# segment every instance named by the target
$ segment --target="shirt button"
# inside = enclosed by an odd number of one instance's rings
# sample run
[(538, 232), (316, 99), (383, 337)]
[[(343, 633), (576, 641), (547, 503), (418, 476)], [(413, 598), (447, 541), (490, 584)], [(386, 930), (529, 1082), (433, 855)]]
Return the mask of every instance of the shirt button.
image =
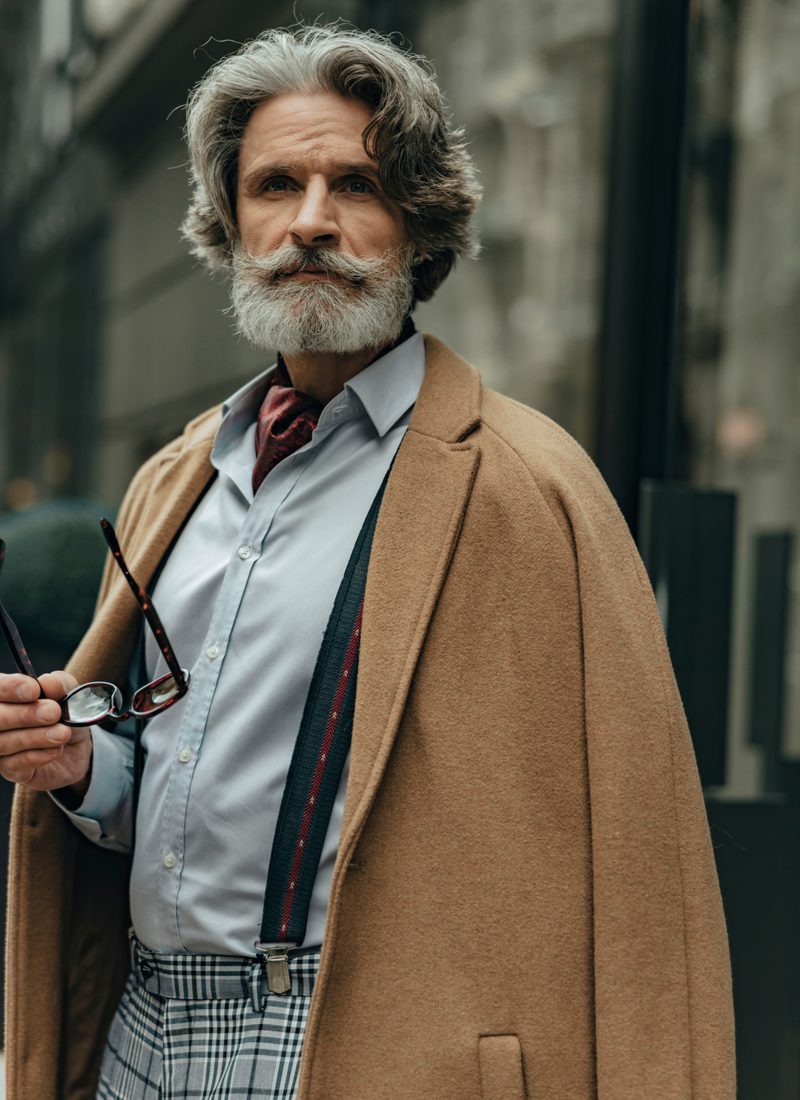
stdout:
[(181, 763), (188, 763), (192, 758), (192, 751), (189, 747), (184, 747), (180, 752), (178, 757)]
[(174, 868), (177, 862), (177, 858), (174, 853), (170, 852), (165, 855), (163, 860), (163, 864), (165, 868), (170, 869)]
[(248, 545), (243, 545), (238, 550), (238, 556), (243, 560), (248, 560), (252, 555), (252, 548)]
[(220, 647), (215, 643), (210, 646), (207, 650), (207, 657), (212, 660), (217, 659), (220, 653)]

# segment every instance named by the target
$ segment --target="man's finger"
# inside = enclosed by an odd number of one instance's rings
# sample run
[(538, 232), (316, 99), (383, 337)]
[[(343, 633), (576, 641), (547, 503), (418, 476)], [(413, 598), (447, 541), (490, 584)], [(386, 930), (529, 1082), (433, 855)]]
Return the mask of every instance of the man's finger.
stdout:
[[(60, 723), (40, 729), (26, 728), (0, 732), (0, 758), (6, 758), (27, 750), (51, 750), (62, 744), (68, 744), (73, 740), (73, 729)], [(74, 738), (77, 741), (83, 738)]]
[(20, 674), (0, 674), (0, 703), (22, 703), (32, 702), (43, 696), (50, 699), (61, 699), (78, 684), (75, 678), (61, 669), (44, 675), (36, 679)]
[(69, 691), (78, 686), (76, 679), (70, 674), (60, 670), (40, 676), (39, 681), (46, 697), (50, 699), (62, 699)]
[(29, 728), (38, 728), (44, 726), (52, 726), (61, 721), (61, 708), (55, 700), (49, 699), (43, 699), (34, 703), (24, 704), (0, 703), (0, 733), (8, 731)]
[(41, 687), (37, 680), (21, 674), (0, 674), (0, 702), (16, 703), (23, 702), (30, 702), (40, 697)]

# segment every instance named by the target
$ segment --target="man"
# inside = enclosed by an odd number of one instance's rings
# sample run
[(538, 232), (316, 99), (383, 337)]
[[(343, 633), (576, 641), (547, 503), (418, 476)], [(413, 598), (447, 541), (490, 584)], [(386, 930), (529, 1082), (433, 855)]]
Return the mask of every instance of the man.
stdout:
[[(19, 784), (13, 823), (7, 1033), (10, 1100), (240, 1096), (340, 1100), (565, 1100), (728, 1100), (734, 1096), (730, 978), (723, 915), (695, 763), (652, 594), (622, 517), (587, 455), (548, 418), (482, 387), (476, 372), (438, 341), (415, 333), (408, 311), (436, 290), (457, 256), (475, 251), (470, 221), (478, 195), (467, 153), (424, 66), (376, 35), (322, 27), (267, 33), (213, 68), (190, 98), (187, 129), (195, 191), (185, 230), (198, 256), (230, 269), (238, 328), (259, 346), (281, 350), (278, 365), (193, 423), (136, 475), (121, 512), (118, 538), (135, 580), (148, 586), (167, 630), (137, 646), (141, 615), (114, 560), (108, 563), (94, 623), (65, 673), (0, 680), (0, 771)], [(136, 750), (118, 730), (64, 725), (71, 704), (55, 702), (88, 680), (145, 685), (165, 673), (159, 650), (184, 662), (192, 678), (182, 698), (172, 673)]]

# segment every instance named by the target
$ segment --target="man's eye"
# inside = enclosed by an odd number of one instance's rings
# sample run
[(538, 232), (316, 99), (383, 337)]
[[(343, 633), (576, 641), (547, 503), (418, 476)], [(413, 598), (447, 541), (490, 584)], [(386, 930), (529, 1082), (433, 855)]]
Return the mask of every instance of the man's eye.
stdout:
[(277, 192), (286, 190), (288, 187), (288, 180), (283, 177), (274, 177), (265, 181), (262, 187), (263, 191)]
[(352, 193), (361, 194), (368, 194), (372, 192), (373, 188), (369, 181), (360, 177), (356, 177), (349, 180), (346, 185), (347, 189)]

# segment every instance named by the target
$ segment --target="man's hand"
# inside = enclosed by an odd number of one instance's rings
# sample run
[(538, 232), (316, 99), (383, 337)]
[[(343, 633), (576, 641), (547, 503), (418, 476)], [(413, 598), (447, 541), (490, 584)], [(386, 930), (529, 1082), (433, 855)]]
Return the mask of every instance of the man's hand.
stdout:
[[(61, 699), (78, 684), (70, 674), (60, 671), (41, 676), (38, 680), (19, 674), (8, 675), (0, 674), (0, 775), (13, 782), (43, 791), (61, 791), (68, 805), (78, 806), (88, 788), (92, 754), (91, 732), (89, 727), (68, 727), (60, 722), (60, 708), (56, 701)], [(45, 697), (40, 699), (40, 684)]]

